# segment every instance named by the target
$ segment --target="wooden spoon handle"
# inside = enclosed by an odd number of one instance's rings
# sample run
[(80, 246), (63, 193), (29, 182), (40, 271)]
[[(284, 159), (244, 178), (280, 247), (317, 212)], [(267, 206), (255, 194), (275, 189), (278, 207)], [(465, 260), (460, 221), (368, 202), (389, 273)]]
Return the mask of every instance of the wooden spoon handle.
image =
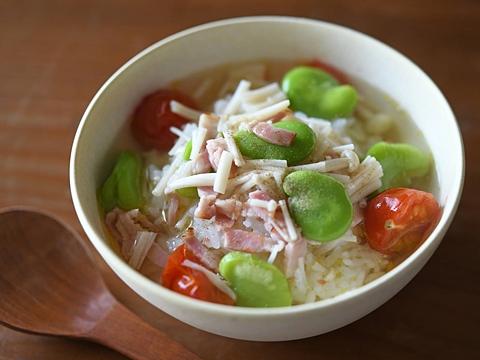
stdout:
[(115, 303), (109, 312), (86, 336), (89, 339), (107, 346), (133, 359), (144, 360), (160, 360), (167, 359), (190, 360), (200, 360), (199, 357), (188, 350), (182, 345), (171, 338), (159, 330), (154, 328), (142, 320), (125, 307), (119, 303)]

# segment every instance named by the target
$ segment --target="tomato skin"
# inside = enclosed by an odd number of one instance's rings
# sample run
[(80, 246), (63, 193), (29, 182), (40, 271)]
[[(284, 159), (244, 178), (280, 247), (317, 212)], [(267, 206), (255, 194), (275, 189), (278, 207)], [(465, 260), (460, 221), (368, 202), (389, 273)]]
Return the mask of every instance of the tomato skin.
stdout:
[(171, 126), (180, 127), (190, 121), (170, 111), (170, 101), (175, 100), (189, 107), (196, 108), (195, 103), (187, 96), (176, 90), (161, 89), (145, 97), (137, 107), (134, 113), (131, 125), (132, 132), (136, 140), (143, 146), (148, 149), (156, 149), (160, 151), (165, 151), (171, 148), (176, 140), (176, 136), (168, 130)]
[(347, 76), (341, 71), (335, 67), (324, 62), (318, 59), (314, 59), (306, 64), (308, 66), (315, 67), (320, 69), (328, 73), (332, 76), (341, 84), (350, 84), (350, 82)]
[(186, 249), (185, 245), (181, 245), (170, 254), (166, 265), (162, 275), (162, 285), (178, 293), (197, 299), (221, 304), (234, 305), (233, 299), (213, 285), (207, 277), (201, 272), (182, 265), (182, 262), (186, 259), (195, 262), (199, 261)]
[(393, 188), (379, 194), (368, 202), (365, 214), (365, 230), (368, 243), (374, 249), (380, 252), (388, 255), (407, 256), (412, 252), (428, 237), (440, 218), (441, 214), (441, 209), (432, 194), (414, 189), (402, 188)]

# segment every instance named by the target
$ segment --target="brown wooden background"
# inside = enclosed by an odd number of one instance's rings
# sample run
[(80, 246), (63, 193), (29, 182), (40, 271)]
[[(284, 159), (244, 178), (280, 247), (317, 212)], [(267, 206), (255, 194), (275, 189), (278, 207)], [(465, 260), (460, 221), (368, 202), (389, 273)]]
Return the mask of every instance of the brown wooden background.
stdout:
[[(349, 26), (374, 36), (403, 52), (423, 68), (443, 90), (450, 101), (462, 128), (466, 147), (467, 175), (463, 199), (456, 219), (438, 251), (421, 273), (397, 296), (372, 314), (340, 330), (311, 339), (281, 343), (253, 343), (232, 340), (208, 334), (185, 325), (161, 313), (137, 297), (100, 263), (109, 285), (118, 298), (149, 322), (164, 330), (206, 359), (356, 359), (387, 359), (480, 358), (480, 238), (479, 234), (480, 136), (480, 1), (471, 0), (445, 1), (326, 0), (322, 1), (241, 0), (229, 2), (220, 0), (196, 1), (181, 0), (171, 1), (33, 1), (0, 0), (0, 206), (20, 204), (31, 205), (52, 211), (81, 231), (71, 203), (68, 185), (68, 158), (75, 129), (85, 107), (97, 89), (115, 69), (144, 47), (178, 30), (215, 19), (246, 15), (277, 14), (313, 17)], [(100, 346), (76, 341), (22, 334), (0, 327), (0, 359), (120, 359), (124, 357)]]

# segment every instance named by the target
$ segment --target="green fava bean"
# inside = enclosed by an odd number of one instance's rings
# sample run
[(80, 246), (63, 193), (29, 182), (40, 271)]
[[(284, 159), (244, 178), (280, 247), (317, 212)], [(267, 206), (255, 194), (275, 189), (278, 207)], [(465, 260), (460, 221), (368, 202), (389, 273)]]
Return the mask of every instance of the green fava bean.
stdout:
[[(197, 199), (198, 197), (197, 187), (188, 187), (186, 188), (177, 189), (176, 192), (177, 193), (182, 196), (188, 198), (193, 199)], [(191, 158), (190, 157), (192, 149), (192, 140), (190, 140), (186, 143), (183, 156), (183, 160), (187, 161)]]
[(197, 188), (195, 187), (187, 187), (185, 188), (181, 188), (176, 190), (176, 193), (180, 195), (181, 196), (191, 199), (197, 199), (199, 198)]
[(353, 207), (344, 187), (340, 182), (327, 175), (312, 171), (296, 171), (285, 177), (283, 184), (283, 188), (288, 197), (289, 209), (296, 223), (301, 227), (303, 235), (312, 240), (323, 242), (334, 240), (344, 234), (349, 228), (351, 224), (353, 216)]
[(350, 85), (341, 85), (329, 74), (319, 69), (305, 66), (301, 66), (294, 68), (287, 73), (282, 80), (282, 88), (290, 101), (292, 109), (303, 112), (308, 116), (330, 120), (341, 117), (346, 117), (351, 115), (357, 103), (357, 91)]
[(402, 143), (394, 143), (379, 142), (369, 149), (368, 154), (374, 157), (381, 164), (383, 169), (382, 186), (377, 192), (381, 192), (387, 189), (395, 187), (407, 187), (412, 183), (412, 178), (426, 176), (429, 170), (431, 163), (431, 158), (428, 154), (411, 145)]
[(190, 157), (192, 150), (192, 140), (190, 140), (186, 143), (184, 152), (183, 157), (184, 160), (187, 161), (191, 158)]
[(237, 145), (241, 153), (251, 159), (282, 159), (287, 161), (289, 165), (294, 165), (299, 163), (307, 158), (311, 154), (315, 147), (316, 138), (314, 132), (305, 124), (295, 119), (287, 119), (276, 123), (272, 126), (279, 128), (289, 130), (296, 133), (295, 140), (288, 146), (283, 146), (270, 143), (262, 139), (251, 132), (246, 130), (240, 130), (234, 136)]
[(237, 297), (236, 301), (236, 305), (250, 307), (271, 307), (290, 306), (292, 302), (292, 298), (286, 277), (277, 267), (250, 254), (241, 252), (230, 252), (222, 258), (219, 267), (220, 273), (229, 283)]
[(125, 210), (129, 210), (141, 207), (144, 201), (142, 193), (142, 185), (141, 187), (143, 165), (140, 157), (136, 154), (130, 151), (124, 151), (119, 156), (112, 172), (100, 189), (100, 204), (105, 211), (109, 211), (117, 206)]

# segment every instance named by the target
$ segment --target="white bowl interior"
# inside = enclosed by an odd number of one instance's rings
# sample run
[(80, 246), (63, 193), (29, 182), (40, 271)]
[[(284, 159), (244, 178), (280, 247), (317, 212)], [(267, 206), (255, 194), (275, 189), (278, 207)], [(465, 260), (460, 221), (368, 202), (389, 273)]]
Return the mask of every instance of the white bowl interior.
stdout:
[[(200, 314), (181, 315), (170, 302), (181, 303), (192, 311), (207, 309), (202, 301), (184, 301), (166, 291), (151, 290), (156, 286), (136, 274), (108, 249), (97, 207), (96, 190), (105, 178), (116, 151), (119, 147), (115, 140), (125, 122), (141, 98), (150, 92), (174, 80), (200, 70), (225, 63), (266, 58), (279, 59), (320, 58), (335, 65), (349, 74), (362, 79), (388, 94), (404, 109), (409, 113), (424, 136), (435, 160), (435, 171), (438, 182), (437, 196), (444, 210), (440, 225), (428, 240), (411, 258), (364, 291), (371, 289), (398, 275), (398, 286), (394, 286), (384, 301), (390, 297), (415, 275), (439, 243), (456, 207), (463, 182), (463, 149), (460, 134), (453, 115), (445, 99), (430, 79), (410, 61), (392, 49), (371, 38), (354, 31), (334, 25), (305, 19), (270, 17), (227, 20), (205, 25), (179, 33), (150, 47), (131, 60), (109, 79), (92, 101), (81, 122), (72, 150), (71, 175), (72, 194), (77, 212), (84, 228), (94, 244), (110, 265), (127, 283), (148, 300), (170, 313), (196, 326), (219, 333), (218, 327), (201, 325), (208, 322)], [(305, 336), (306, 331), (289, 337), (285, 331), (282, 336), (265, 336), (261, 339), (285, 339)], [(329, 320), (330, 330), (354, 319), (350, 316), (344, 321)], [(215, 305), (208, 310), (226, 313), (235, 313), (223, 307)], [(252, 338), (232, 331), (223, 334), (235, 337)], [(321, 332), (318, 327), (310, 327), (310, 335)], [(259, 309), (247, 309), (241, 314), (246, 314)], [(322, 304), (312, 304), (308, 309), (314, 309)], [(373, 309), (365, 309), (357, 318)], [(410, 263), (415, 270), (405, 270)], [(162, 293), (162, 299), (154, 298)]]

